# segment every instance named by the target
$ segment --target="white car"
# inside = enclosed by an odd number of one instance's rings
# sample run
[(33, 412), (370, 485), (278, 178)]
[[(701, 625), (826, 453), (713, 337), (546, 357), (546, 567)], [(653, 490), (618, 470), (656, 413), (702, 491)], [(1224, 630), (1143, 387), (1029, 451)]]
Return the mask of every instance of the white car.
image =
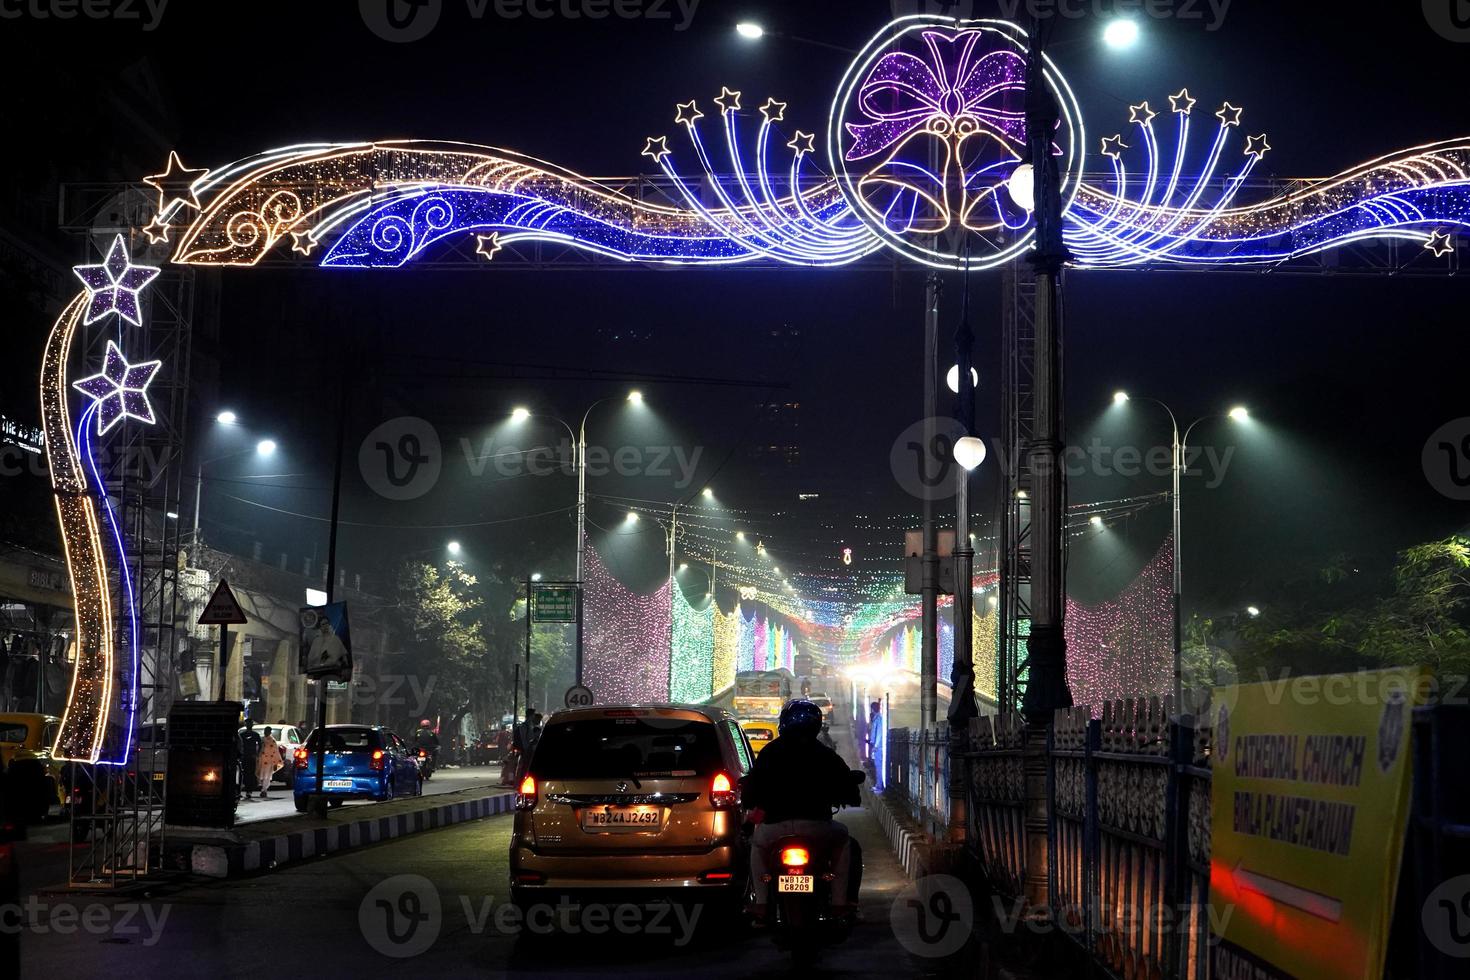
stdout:
[[(294, 754), (297, 749), (302, 747), (305, 741), (299, 729), (293, 725), (277, 725), (256, 723), (253, 729), (257, 736), (263, 738), (265, 729), (270, 728), (279, 746), (284, 765), (276, 771), (273, 782), (288, 785), (292, 783), (294, 775)], [(243, 734), (245, 730), (243, 726), (239, 731)]]

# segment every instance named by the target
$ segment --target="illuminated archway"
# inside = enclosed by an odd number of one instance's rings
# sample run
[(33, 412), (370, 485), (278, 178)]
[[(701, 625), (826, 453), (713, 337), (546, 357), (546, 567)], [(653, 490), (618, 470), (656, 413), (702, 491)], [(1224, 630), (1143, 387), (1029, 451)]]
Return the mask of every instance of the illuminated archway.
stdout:
[[(624, 262), (700, 266), (763, 262), (812, 267), (841, 266), (883, 250), (941, 269), (985, 269), (1013, 259), (1030, 247), (1031, 187), (1023, 152), (1025, 32), (1011, 23), (921, 16), (898, 20), (879, 33), (846, 71), (829, 114), (824, 165), (819, 165), (816, 134), (783, 128), (787, 105), (772, 99), (746, 110), (741, 92), (723, 88), (707, 118), (695, 99), (678, 107), (673, 121), (688, 139), (689, 178), (676, 167), (668, 136), (649, 137), (641, 153), (658, 165), (672, 203), (649, 203), (611, 185), (516, 152), (464, 143), (409, 140), (285, 146), (212, 170), (190, 170), (172, 153), (165, 171), (146, 179), (159, 193), (159, 211), (141, 231), (155, 244), (171, 243), (175, 265), (252, 267), (271, 254), (295, 254), (326, 269), (402, 268), (450, 239), (473, 237), (484, 261), (516, 241), (552, 242)], [(1086, 137), (1079, 109), (1059, 69), (1048, 61), (1044, 74), (1063, 111), (1055, 146), (1063, 176), (1067, 243), (1079, 268), (1123, 268), (1143, 264), (1233, 266), (1278, 263), (1369, 238), (1420, 242), (1438, 259), (1453, 253), (1452, 234), (1470, 224), (1470, 138), (1407, 149), (1253, 204), (1237, 201), (1270, 146), (1265, 135), (1244, 136), (1243, 111), (1227, 102), (1211, 115), (1184, 89), (1169, 98), (1173, 152), (1161, 142), (1148, 101), (1132, 107), (1127, 130), (1100, 141), (1112, 178), (1095, 185), (1085, 181)], [(46, 344), (40, 382), (42, 418), (62, 539), (75, 599), (78, 661), (54, 752), (62, 758), (113, 763), (127, 759), (137, 692), (116, 693), (111, 548), (124, 547), (92, 460), (92, 441), (123, 421), (152, 422), (146, 389), (158, 364), (129, 364), (122, 346), (111, 346), (102, 373), (72, 384), (68, 368), (77, 326), (112, 316), (139, 324), (138, 296), (159, 270), (132, 264), (119, 235), (103, 263), (76, 269), (84, 288), (62, 311)], [(1191, 133), (1202, 118), (1209, 136), (1202, 166), (1189, 175)], [(117, 753), (103, 751), (115, 701), (127, 706)], [(118, 562), (124, 615), (137, 618), (125, 562)], [(92, 400), (75, 425), (68, 400), (75, 387)], [(137, 660), (137, 630), (129, 628), (129, 656)], [(1140, 157), (1143, 168), (1131, 177), (1126, 161)], [(704, 140), (714, 130), (717, 154)]]

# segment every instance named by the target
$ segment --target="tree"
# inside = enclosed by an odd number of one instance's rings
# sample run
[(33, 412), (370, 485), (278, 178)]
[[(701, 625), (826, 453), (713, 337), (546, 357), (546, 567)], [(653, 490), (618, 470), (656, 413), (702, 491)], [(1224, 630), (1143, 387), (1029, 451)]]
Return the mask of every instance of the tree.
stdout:
[(444, 721), (443, 730), (452, 733), (470, 706), (475, 693), (487, 683), (488, 627), (484, 620), (484, 602), (477, 590), (477, 579), (453, 562), (444, 570), (418, 561), (403, 564), (396, 578), (395, 631), (402, 650), (405, 671), (416, 676), (427, 698), (428, 713)]
[(1440, 676), (1470, 673), (1470, 539), (1458, 535), (1413, 547), (1402, 552), (1392, 574), (1393, 593), (1376, 603), (1357, 640), (1359, 652), (1387, 664), (1428, 666)]

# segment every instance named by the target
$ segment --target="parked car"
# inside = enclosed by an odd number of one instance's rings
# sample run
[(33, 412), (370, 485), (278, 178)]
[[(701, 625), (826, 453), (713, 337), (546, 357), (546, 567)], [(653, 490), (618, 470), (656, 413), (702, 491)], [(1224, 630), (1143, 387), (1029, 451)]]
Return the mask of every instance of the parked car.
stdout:
[(67, 802), (67, 790), (62, 775), (62, 763), (50, 754), (59, 723), (58, 717), (36, 713), (0, 713), (0, 769), (9, 774), (8, 789), (18, 807), (17, 818), (29, 823), (38, 822), (53, 814), (62, 812)]
[(779, 730), (777, 722), (769, 719), (744, 719), (739, 723), (746, 736), (753, 754), (758, 755), (763, 748), (778, 736)]
[(348, 799), (361, 798), (384, 801), (400, 796), (421, 796), (423, 781), (412, 751), (394, 732), (381, 726), (339, 724), (314, 731), (303, 746), (294, 751), (292, 763), (294, 801), (297, 810), (303, 812), (308, 808), (309, 799), (316, 791), (316, 761), (325, 746), (323, 791), (332, 806), (339, 806)]
[(557, 712), (546, 722), (518, 786), (509, 859), (512, 901), (524, 908), (545, 894), (606, 889), (665, 889), (738, 907), (744, 892), (749, 851), (742, 837), (737, 785), (754, 759), (736, 718), (719, 707), (676, 705), (596, 706)]

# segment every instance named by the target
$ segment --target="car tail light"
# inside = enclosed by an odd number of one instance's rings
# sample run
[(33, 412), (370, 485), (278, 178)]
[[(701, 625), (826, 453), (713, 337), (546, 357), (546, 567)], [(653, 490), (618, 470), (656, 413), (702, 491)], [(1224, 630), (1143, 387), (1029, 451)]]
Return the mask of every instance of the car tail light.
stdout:
[(296, 769), (303, 770), (307, 768), (308, 756), (307, 750), (303, 748), (298, 748), (294, 753), (294, 765)]
[(804, 847), (794, 846), (782, 849), (779, 856), (781, 865), (789, 868), (804, 867), (809, 864), (810, 856), (808, 849)]
[(426, 749), (418, 749), (418, 758), (422, 760), (427, 758), (428, 754)]
[(385, 764), (384, 760), (385, 756), (385, 751), (378, 749), (373, 751), (371, 759), (371, 767), (375, 770), (379, 771), (383, 770)]
[(520, 783), (515, 800), (515, 810), (529, 810), (535, 807), (537, 800), (537, 786), (533, 775), (527, 774)]
[(714, 776), (711, 785), (710, 798), (712, 805), (718, 808), (724, 808), (733, 807), (737, 801), (737, 796), (730, 778), (726, 773), (720, 772)]

